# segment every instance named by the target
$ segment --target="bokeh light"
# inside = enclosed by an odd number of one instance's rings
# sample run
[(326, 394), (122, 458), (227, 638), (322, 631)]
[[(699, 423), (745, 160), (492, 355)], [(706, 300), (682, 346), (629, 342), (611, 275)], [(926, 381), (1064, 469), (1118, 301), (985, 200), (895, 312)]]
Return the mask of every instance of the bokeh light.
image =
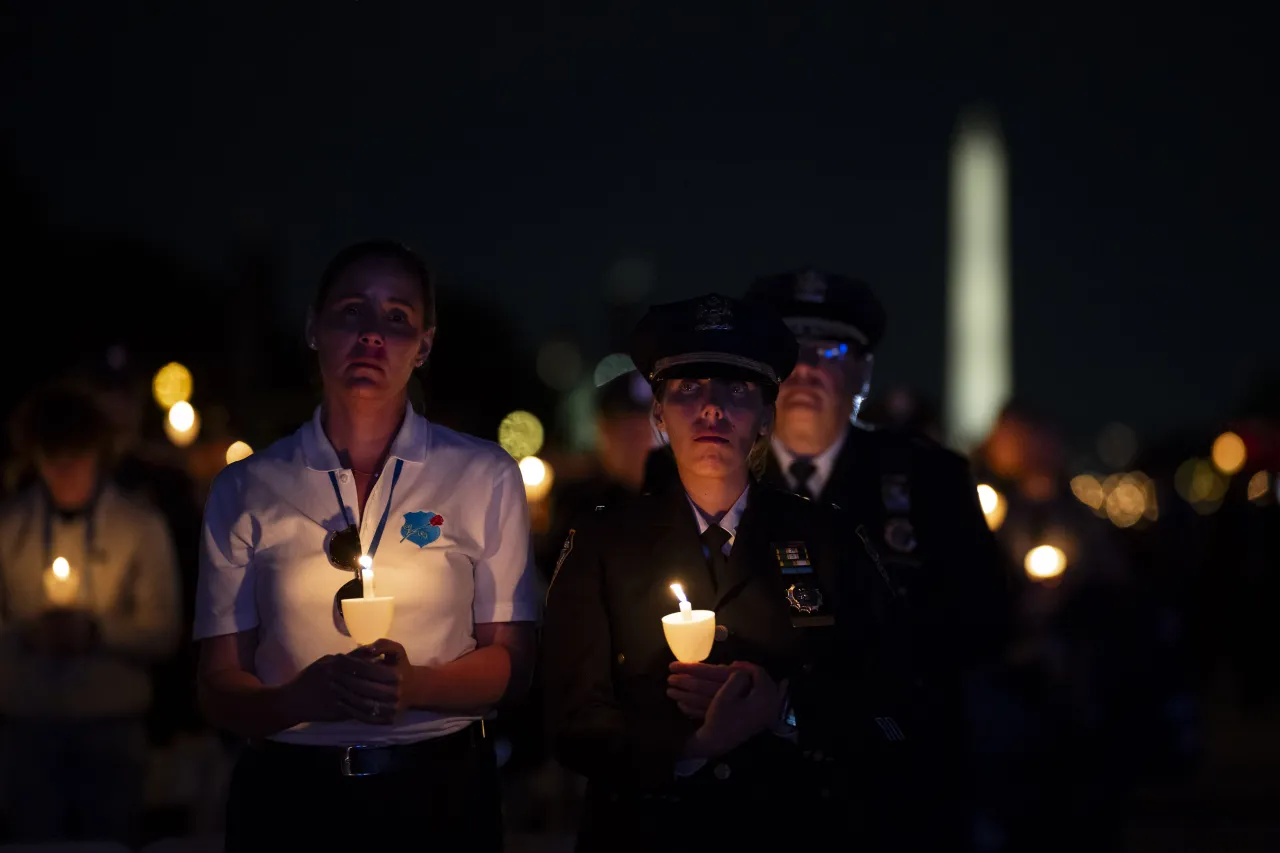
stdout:
[(601, 387), (615, 378), (635, 369), (634, 363), (630, 356), (624, 353), (613, 353), (604, 357), (596, 366), (593, 372), (593, 382), (596, 387)]
[(164, 429), (166, 436), (175, 446), (186, 447), (192, 444), (199, 435), (200, 427), (200, 418), (198, 413), (191, 404), (185, 401), (177, 403), (169, 409), (164, 422)]
[(536, 456), (528, 456), (520, 460), (519, 465), (525, 487), (527, 499), (532, 502), (539, 501), (546, 497), (550, 492), (554, 477), (551, 466)]
[(196, 414), (194, 408), (189, 402), (180, 401), (170, 406), (167, 417), (168, 422), (176, 431), (185, 432), (191, 429), (195, 422)]
[(977, 486), (977, 492), (981, 508), (989, 528), (993, 531), (998, 530), (1005, 520), (1008, 507), (1005, 497), (990, 485), (984, 483)]
[(153, 378), (152, 387), (153, 396), (159, 407), (170, 411), (176, 404), (189, 401), (193, 392), (193, 380), (190, 372), (183, 364), (172, 362), (159, 369)]
[(1052, 579), (1061, 576), (1065, 570), (1067, 562), (1065, 553), (1055, 546), (1045, 544), (1032, 548), (1027, 554), (1024, 560), (1024, 567), (1028, 577), (1036, 581)]
[(540, 420), (530, 412), (517, 410), (504, 417), (498, 428), (498, 442), (511, 455), (517, 459), (534, 456), (541, 450), (545, 437), (544, 429)]
[(1269, 497), (1270, 487), (1270, 475), (1268, 471), (1261, 470), (1254, 473), (1248, 482), (1247, 487), (1247, 496), (1248, 500), (1258, 502), (1265, 500)]
[(1135, 526), (1147, 513), (1145, 478), (1134, 474), (1122, 475), (1107, 493), (1104, 506), (1107, 517), (1118, 527), (1125, 528)]
[(1212, 462), (1219, 471), (1227, 475), (1232, 475), (1240, 471), (1246, 462), (1247, 456), (1245, 444), (1239, 435), (1233, 432), (1225, 432), (1214, 441), (1211, 453)]
[(1085, 473), (1075, 476), (1070, 482), (1070, 487), (1075, 497), (1095, 511), (1101, 510), (1106, 499), (1106, 494), (1102, 484), (1094, 474)]
[(253, 451), (250, 445), (243, 441), (235, 441), (227, 448), (225, 457), (228, 465), (246, 458), (252, 455)]
[(1208, 515), (1217, 511), (1226, 495), (1229, 484), (1229, 479), (1221, 475), (1215, 465), (1206, 459), (1190, 459), (1181, 464), (1175, 474), (1175, 489), (1179, 496), (1188, 502), (1199, 514)]

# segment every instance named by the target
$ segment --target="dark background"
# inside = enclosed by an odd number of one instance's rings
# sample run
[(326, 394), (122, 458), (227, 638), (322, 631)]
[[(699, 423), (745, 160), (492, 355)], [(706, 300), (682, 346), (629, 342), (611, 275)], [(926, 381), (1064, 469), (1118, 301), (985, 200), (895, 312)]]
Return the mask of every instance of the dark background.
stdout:
[[(1267, 369), (1276, 370), (1276, 168), (1264, 26), (1221, 5), (1150, 14), (1115, 6), (1058, 5), (1019, 10), (970, 3), (944, 11), (830, 3), (568, 4), (404, 4), (368, 1), (295, 4), (16, 3), (9, 10), (4, 43), (5, 135), (25, 227), (46, 230), (62, 248), (22, 266), (41, 294), (96, 291), (94, 311), (58, 310), (59, 326), (80, 340), (122, 332), (117, 316), (156, 339), (224, 349), (235, 313), (257, 311), (255, 334), (270, 353), (298, 350), (305, 302), (324, 259), (344, 243), (369, 235), (395, 235), (425, 252), (440, 270), (446, 294), (485, 305), (480, 325), (515, 330), (513, 345), (530, 350), (554, 334), (570, 334), (597, 357), (618, 347), (601, 298), (619, 262), (653, 272), (642, 302), (716, 289), (739, 293), (753, 275), (811, 262), (868, 278), (883, 294), (893, 320), (878, 376), (942, 393), (948, 143), (961, 108), (985, 103), (1001, 118), (1009, 151), (1017, 390), (1058, 412), (1082, 441), (1111, 419), (1150, 433), (1201, 424), (1234, 410)], [(252, 242), (271, 270), (250, 295), (233, 296), (245, 273), (235, 259)], [(115, 242), (106, 255), (65, 249), (84, 242)], [(460, 317), (443, 311), (441, 353)], [(230, 317), (208, 323), (202, 301)]]

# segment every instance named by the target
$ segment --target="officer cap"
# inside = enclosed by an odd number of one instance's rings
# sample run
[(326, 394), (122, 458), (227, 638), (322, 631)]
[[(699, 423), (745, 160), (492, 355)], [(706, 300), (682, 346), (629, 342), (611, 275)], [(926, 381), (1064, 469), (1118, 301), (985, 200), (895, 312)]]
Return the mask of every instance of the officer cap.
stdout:
[(845, 276), (807, 268), (795, 272), (766, 276), (755, 281), (749, 289), (747, 299), (751, 301), (759, 300), (771, 306), (798, 338), (813, 338), (853, 343), (866, 352), (873, 351), (885, 334), (886, 314), (883, 306), (867, 283)]
[(635, 328), (630, 339), (630, 354), (639, 371), (652, 384), (671, 378), (726, 378), (758, 382), (770, 390), (769, 399), (794, 367), (798, 356), (798, 345), (794, 336), (776, 314), (766, 306), (712, 293), (682, 301), (652, 306)]

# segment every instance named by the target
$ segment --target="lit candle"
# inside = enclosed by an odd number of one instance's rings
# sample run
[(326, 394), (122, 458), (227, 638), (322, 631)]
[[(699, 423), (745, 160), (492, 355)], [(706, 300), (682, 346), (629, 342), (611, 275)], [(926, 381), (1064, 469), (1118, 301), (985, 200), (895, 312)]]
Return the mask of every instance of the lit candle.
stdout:
[(394, 616), (394, 596), (376, 596), (374, 592), (372, 560), (368, 555), (359, 557), (363, 595), (358, 598), (344, 599), (342, 605), (342, 615), (350, 636), (360, 645), (367, 645), (387, 636)]
[(57, 557), (53, 562), (50, 570), (46, 573), (44, 585), (47, 597), (55, 606), (64, 607), (71, 605), (77, 599), (78, 587), (78, 576), (72, 571), (68, 561), (62, 557)]
[(690, 603), (684, 593), (681, 584), (677, 583), (672, 583), (671, 589), (679, 600), (679, 608), (684, 621), (692, 621), (692, 608)]
[(375, 598), (373, 582), (372, 559), (366, 555), (362, 555), (358, 561), (361, 568), (361, 575), (363, 590), (363, 598), (367, 600)]
[(715, 612), (706, 610), (694, 610), (683, 591), (682, 585), (675, 583), (670, 588), (679, 600), (679, 611), (662, 616), (663, 631), (670, 649), (677, 660), (683, 662), (703, 662), (710, 655), (715, 635)]

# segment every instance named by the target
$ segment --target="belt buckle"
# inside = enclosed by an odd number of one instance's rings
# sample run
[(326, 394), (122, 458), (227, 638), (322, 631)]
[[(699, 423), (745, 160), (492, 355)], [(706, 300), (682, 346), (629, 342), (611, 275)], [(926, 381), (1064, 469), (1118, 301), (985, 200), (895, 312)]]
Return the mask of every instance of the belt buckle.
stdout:
[(353, 772), (351, 759), (353, 750), (360, 750), (366, 748), (362, 746), (348, 746), (344, 750), (340, 763), (341, 776), (346, 777), (364, 777), (376, 774), (373, 772)]

